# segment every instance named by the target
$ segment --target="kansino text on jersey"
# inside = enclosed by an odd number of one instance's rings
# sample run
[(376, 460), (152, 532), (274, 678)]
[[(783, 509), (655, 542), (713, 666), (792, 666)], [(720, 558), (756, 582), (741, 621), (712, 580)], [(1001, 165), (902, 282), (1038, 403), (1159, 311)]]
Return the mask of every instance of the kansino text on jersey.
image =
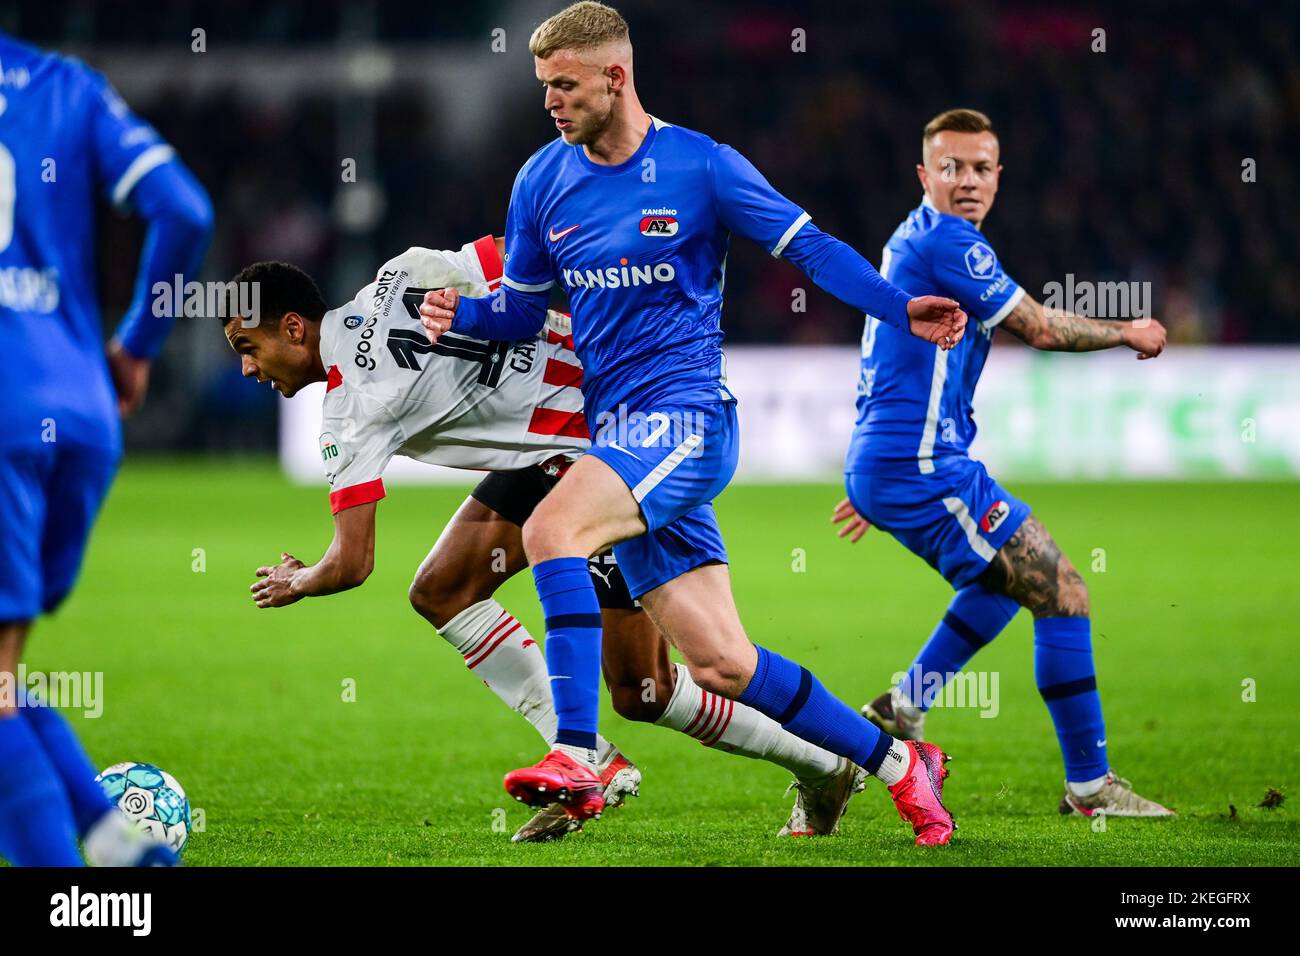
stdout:
[(613, 266), (602, 269), (564, 269), (562, 274), (565, 285), (570, 288), (603, 288), (610, 289), (630, 287), (646, 284), (669, 282), (675, 280), (675, 267), (670, 263), (659, 263), (654, 265), (638, 266)]

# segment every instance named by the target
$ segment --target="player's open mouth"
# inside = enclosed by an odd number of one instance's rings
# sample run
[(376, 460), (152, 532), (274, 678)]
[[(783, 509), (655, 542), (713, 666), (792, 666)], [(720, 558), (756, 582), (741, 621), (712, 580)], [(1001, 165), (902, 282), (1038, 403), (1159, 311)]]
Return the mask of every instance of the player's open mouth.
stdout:
[(571, 120), (556, 118), (555, 123), (556, 127), (561, 131), (565, 131), (572, 128), (573, 124)]

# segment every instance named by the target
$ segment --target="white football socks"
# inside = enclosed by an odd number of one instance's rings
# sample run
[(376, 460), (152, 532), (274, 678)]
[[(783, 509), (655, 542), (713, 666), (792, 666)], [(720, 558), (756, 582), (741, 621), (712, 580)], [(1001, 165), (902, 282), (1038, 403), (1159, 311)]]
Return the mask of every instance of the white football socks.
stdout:
[(604, 752), (606, 744), (603, 739), (598, 737), (598, 749), (591, 749), (575, 745), (563, 744), (554, 744), (552, 749), (566, 754), (595, 774), (598, 766), (599, 754)]
[(1077, 797), (1089, 797), (1099, 792), (1105, 784), (1107, 777), (1104, 775), (1087, 781), (1067, 781), (1067, 786), (1071, 794)]
[(703, 690), (695, 683), (684, 665), (676, 663), (676, 683), (669, 704), (656, 723), (695, 737), (707, 746), (752, 758), (768, 760), (789, 770), (803, 781), (824, 778), (836, 770), (840, 759), (836, 755), (805, 741), (782, 728), (776, 721), (748, 706)]
[(88, 830), (83, 840), (83, 850), (88, 863), (97, 867), (133, 867), (154, 843), (116, 807), (102, 815)]
[[(467, 666), (508, 706), (526, 718), (550, 746), (554, 744), (557, 724), (546, 661), (537, 643), (522, 624), (492, 598), (473, 605), (460, 612), (440, 630), (440, 634), (465, 658)], [(612, 747), (606, 740), (598, 736), (598, 757), (603, 757)]]
[(893, 742), (874, 775), (888, 786), (892, 786), (903, 779), (910, 767), (913, 757), (912, 750), (904, 740), (893, 738)]

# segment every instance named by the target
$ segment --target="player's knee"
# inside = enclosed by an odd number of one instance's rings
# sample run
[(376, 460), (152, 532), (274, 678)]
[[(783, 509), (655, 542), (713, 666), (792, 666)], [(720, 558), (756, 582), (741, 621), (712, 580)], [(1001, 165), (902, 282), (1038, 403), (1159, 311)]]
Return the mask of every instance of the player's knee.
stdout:
[(408, 598), (413, 609), (435, 627), (440, 628), (470, 606), (491, 597), (491, 593), (483, 594), (482, 589), (464, 581), (440, 581), (435, 577), (415, 579), (408, 592)]
[(688, 665), (693, 680), (703, 690), (733, 700), (742, 693), (752, 675), (744, 670), (738, 657), (720, 656), (706, 663)]
[(1086, 617), (1090, 615), (1090, 596), (1086, 583), (1068, 559), (1062, 555), (1059, 566), (1056, 585), (1048, 595), (1048, 600), (1034, 609), (1035, 617)]
[(647, 677), (642, 682), (613, 685), (609, 688), (613, 706), (617, 714), (626, 720), (653, 723), (662, 715), (671, 696), (671, 688), (664, 689), (656, 679)]
[(1068, 560), (1064, 558), (1062, 570), (1063, 581), (1058, 598), (1062, 616), (1074, 616), (1085, 617), (1090, 615), (1090, 595), (1087, 585)]
[(567, 550), (560, 527), (546, 519), (545, 514), (534, 514), (524, 524), (522, 530), (522, 544), (531, 565), (557, 554), (562, 554)]
[(423, 585), (418, 579), (410, 585), (408, 592), (408, 599), (413, 609), (423, 617), (433, 623), (435, 627), (449, 619), (443, 616), (444, 608), (442, 595), (433, 593)]

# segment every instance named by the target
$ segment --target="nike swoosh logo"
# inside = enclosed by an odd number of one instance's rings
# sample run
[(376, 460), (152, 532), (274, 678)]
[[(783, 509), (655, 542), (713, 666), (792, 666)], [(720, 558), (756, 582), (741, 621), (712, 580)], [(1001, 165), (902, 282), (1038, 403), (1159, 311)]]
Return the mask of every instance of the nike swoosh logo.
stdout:
[(577, 229), (581, 224), (576, 224), (562, 231), (557, 233), (552, 226), (549, 232), (548, 235), (550, 242), (555, 242)]
[(609, 442), (609, 447), (610, 447), (636, 459), (638, 456), (634, 453), (623, 447), (616, 442)]
[(1100, 748), (1106, 746), (1106, 742), (1105, 738), (1100, 740), (1097, 740), (1095, 745)]

